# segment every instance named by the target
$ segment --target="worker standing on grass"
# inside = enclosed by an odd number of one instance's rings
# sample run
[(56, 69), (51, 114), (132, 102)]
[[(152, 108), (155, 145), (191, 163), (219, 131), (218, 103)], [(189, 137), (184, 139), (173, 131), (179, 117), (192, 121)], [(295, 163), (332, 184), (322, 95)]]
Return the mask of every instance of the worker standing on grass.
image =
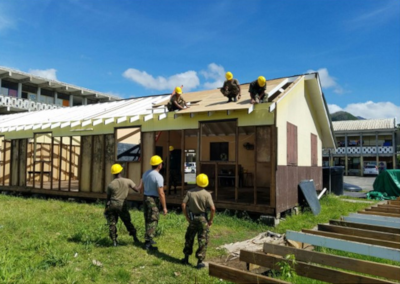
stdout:
[(264, 100), (266, 88), (266, 81), (265, 77), (261, 76), (259, 76), (258, 79), (250, 83), (249, 90), (250, 95), (251, 99), (251, 104), (259, 103), (260, 101), (263, 102)]
[[(215, 213), (215, 207), (210, 193), (205, 190), (209, 183), (207, 175), (203, 174), (199, 174), (196, 179), (197, 187), (188, 191), (182, 202), (182, 209), (189, 224), (185, 236), (185, 245), (183, 251), (185, 256), (182, 260), (182, 264), (189, 264), (189, 257), (192, 253), (194, 241), (196, 234), (198, 239), (198, 248), (195, 255), (198, 260), (197, 267), (199, 269), (205, 267), (203, 260), (205, 259), (208, 241), (209, 228), (213, 224), (213, 220)], [(207, 209), (209, 207), (211, 211), (210, 217), (208, 220)]]
[(228, 97), (228, 103), (233, 101), (234, 102), (235, 102), (241, 98), (241, 92), (240, 85), (238, 81), (238, 80), (233, 78), (233, 74), (231, 72), (227, 72), (226, 75), (226, 80), (220, 90), (223, 95), (227, 97)]
[(183, 98), (182, 95), (182, 91), (181, 87), (176, 87), (174, 91), (176, 93), (172, 95), (170, 101), (167, 105), (168, 110), (170, 111), (181, 110), (189, 107), (186, 102)]
[(104, 214), (108, 222), (109, 228), (109, 235), (113, 242), (113, 246), (117, 246), (117, 230), (116, 225), (118, 221), (118, 217), (120, 217), (129, 233), (133, 238), (134, 242), (139, 242), (134, 225), (132, 223), (130, 214), (128, 210), (127, 202), (127, 198), (130, 189), (139, 192), (142, 185), (141, 181), (138, 187), (131, 179), (123, 178), (121, 172), (123, 171), (123, 167), (119, 164), (114, 164), (111, 168), (111, 174), (114, 175), (114, 180), (108, 185), (107, 190), (107, 199), (106, 206)]
[(157, 250), (157, 247), (152, 246), (157, 243), (153, 240), (157, 227), (159, 219), (159, 212), (160, 202), (163, 209), (163, 214), (166, 215), (167, 213), (166, 200), (164, 192), (164, 180), (161, 174), (159, 173), (162, 168), (162, 164), (163, 160), (159, 156), (155, 155), (150, 158), (150, 164), (152, 168), (144, 173), (142, 178), (143, 182), (144, 190), (144, 207), (145, 231), (145, 250)]

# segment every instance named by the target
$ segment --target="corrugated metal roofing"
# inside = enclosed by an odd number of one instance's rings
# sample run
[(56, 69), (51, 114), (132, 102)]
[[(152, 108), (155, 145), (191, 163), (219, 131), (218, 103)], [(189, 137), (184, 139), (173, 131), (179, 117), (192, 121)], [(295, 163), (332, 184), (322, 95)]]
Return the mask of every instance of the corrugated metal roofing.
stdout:
[(394, 129), (396, 126), (396, 120), (395, 118), (391, 118), (389, 119), (384, 119), (364, 120), (360, 120), (338, 121), (334, 121), (333, 124), (334, 131), (345, 131), (366, 130), (389, 129)]

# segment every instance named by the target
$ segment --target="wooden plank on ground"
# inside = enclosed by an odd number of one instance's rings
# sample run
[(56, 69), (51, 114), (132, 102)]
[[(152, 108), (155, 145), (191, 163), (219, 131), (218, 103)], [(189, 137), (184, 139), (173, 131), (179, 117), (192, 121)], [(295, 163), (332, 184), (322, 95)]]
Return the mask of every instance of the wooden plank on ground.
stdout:
[(400, 205), (400, 201), (397, 200), (393, 201), (395, 200), (391, 200), (387, 202), (389, 203), (387, 204), (394, 205)]
[(398, 234), (394, 234), (382, 232), (372, 231), (374, 230), (368, 230), (339, 226), (324, 224), (318, 224), (318, 230), (323, 231), (335, 233), (345, 234), (350, 235), (364, 237), (368, 238), (372, 238), (389, 241), (394, 242), (399, 242), (400, 244), (400, 235)]
[(210, 262), (209, 265), (209, 275), (215, 277), (234, 282), (235, 283), (274, 283), (289, 284), (289, 282), (284, 281), (252, 273), (225, 266)]
[(305, 242), (313, 245), (318, 246), (340, 250), (365, 255), (396, 261), (400, 261), (400, 250), (396, 249), (373, 245), (350, 241), (327, 237), (320, 236), (287, 230), (286, 234), (286, 238), (289, 239), (301, 242)]
[[(362, 217), (351, 217), (353, 216), (347, 217), (343, 217), (343, 220), (348, 222), (359, 223), (388, 227), (400, 229), (400, 223), (388, 221), (386, 220), (379, 220), (371, 218), (369, 218), (368, 219), (368, 215), (358, 214), (366, 217), (360, 218)], [(369, 216), (373, 216), (374, 215), (369, 215)]]
[(382, 212), (372, 211), (361, 210), (357, 212), (361, 214), (374, 215), (383, 216), (387, 217), (391, 217), (400, 218), (400, 214), (395, 214)]
[(302, 232), (315, 235), (322, 236), (339, 239), (344, 240), (352, 241), (362, 243), (374, 245), (379, 246), (389, 247), (391, 248), (400, 249), (400, 243), (392, 242), (378, 239), (361, 237), (359, 236), (348, 235), (336, 233), (321, 231), (303, 229)]
[(387, 208), (391, 209), (392, 208), (399, 209), (400, 207), (400, 205), (396, 205), (384, 204), (378, 204), (378, 206), (377, 204), (378, 208)]
[(383, 264), (375, 262), (356, 259), (328, 254), (319, 252), (309, 251), (302, 249), (293, 248), (269, 243), (264, 243), (263, 252), (272, 254), (284, 256), (292, 254), (297, 261), (310, 262), (318, 264), (352, 271), (396, 280), (400, 282), (400, 267), (398, 266)]
[(246, 262), (250, 263), (254, 263), (261, 266), (279, 270), (281, 266), (277, 264), (284, 262), (290, 265), (297, 275), (330, 283), (394, 283), (389, 281), (356, 274), (319, 266), (302, 262), (296, 260), (294, 265), (291, 260), (284, 259), (281, 257), (270, 255), (264, 253), (241, 250), (240, 253), (240, 260)]
[(383, 207), (370, 207), (372, 208), (368, 208), (364, 209), (367, 211), (371, 211), (384, 212), (394, 214), (399, 214), (400, 216), (400, 208), (395, 208), (391, 207), (393, 208)]
[(331, 220), (328, 222), (332, 225), (342, 226), (344, 227), (357, 228), (366, 230), (370, 230), (395, 234), (400, 234), (400, 229), (398, 228), (389, 227), (374, 225), (359, 223), (348, 222), (339, 220)]

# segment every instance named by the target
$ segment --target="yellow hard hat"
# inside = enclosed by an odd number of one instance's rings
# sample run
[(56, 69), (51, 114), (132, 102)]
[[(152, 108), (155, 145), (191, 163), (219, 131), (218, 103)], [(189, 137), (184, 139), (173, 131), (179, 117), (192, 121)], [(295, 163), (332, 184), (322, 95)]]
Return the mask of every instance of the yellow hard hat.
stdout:
[(122, 173), (123, 167), (119, 164), (113, 164), (111, 168), (111, 174), (115, 175), (120, 173), (121, 171)]
[(233, 78), (233, 74), (231, 72), (227, 72), (226, 75), (226, 79), (228, 80), (232, 80)]
[(174, 147), (173, 146), (169, 146), (169, 151), (173, 151), (174, 149)]
[(258, 81), (258, 85), (261, 87), (264, 87), (266, 83), (266, 81), (265, 77), (261, 76), (259, 76), (257, 80)]
[(198, 186), (204, 188), (208, 186), (209, 182), (208, 176), (207, 175), (202, 173), (203, 174), (199, 174), (196, 179), (196, 182)]
[(152, 166), (156, 166), (162, 163), (163, 161), (160, 156), (156, 155), (155, 155), (151, 157), (150, 161), (150, 165)]
[(175, 93), (178, 94), (182, 94), (182, 89), (180, 87), (176, 87), (175, 89)]

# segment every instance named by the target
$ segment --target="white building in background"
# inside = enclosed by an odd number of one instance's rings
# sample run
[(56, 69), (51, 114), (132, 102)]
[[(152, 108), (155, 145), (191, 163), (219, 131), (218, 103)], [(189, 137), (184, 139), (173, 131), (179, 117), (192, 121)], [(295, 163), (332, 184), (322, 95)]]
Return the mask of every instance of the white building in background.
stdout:
[(323, 162), (324, 166), (329, 166), (329, 157), (331, 157), (331, 165), (336, 166), (344, 166), (344, 175), (354, 175), (363, 176), (366, 167), (374, 166), (380, 171), (384, 169), (395, 169), (398, 165), (396, 156), (400, 155), (399, 140), (400, 134), (395, 117), (390, 119), (359, 120), (343, 121), (336, 121), (332, 122), (336, 140), (337, 147), (335, 151), (327, 149), (323, 149)]
[(0, 67), (0, 114), (12, 113), (26, 111), (40, 110), (91, 104), (108, 101), (120, 100), (121, 98), (107, 94), (68, 84), (58, 81), (48, 79), (5, 67)]

